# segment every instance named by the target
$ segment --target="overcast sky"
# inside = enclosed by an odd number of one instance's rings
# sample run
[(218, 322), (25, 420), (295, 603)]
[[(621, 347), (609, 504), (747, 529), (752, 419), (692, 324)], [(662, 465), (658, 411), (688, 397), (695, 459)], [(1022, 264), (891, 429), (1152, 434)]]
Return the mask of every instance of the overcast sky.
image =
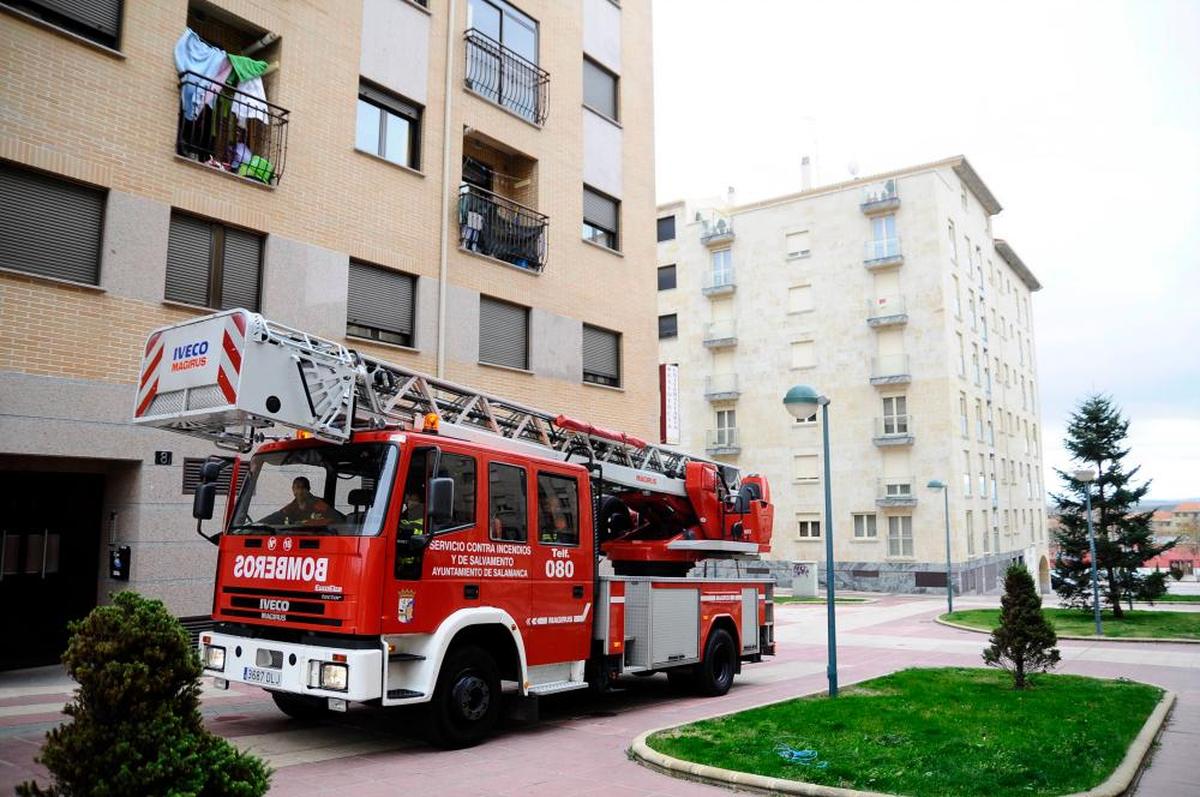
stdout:
[(800, 157), (814, 155), (816, 184), (844, 181), (853, 162), (862, 175), (965, 154), (1005, 209), (993, 221), (994, 234), (1008, 240), (1045, 287), (1033, 299), (1047, 491), (1061, 487), (1051, 468), (1069, 464), (1060, 442), (1067, 417), (1080, 398), (1091, 391), (1109, 392), (1131, 421), (1129, 461), (1154, 480), (1150, 498), (1169, 499), (1200, 495), (1200, 0), (1113, 2), (876, 2), (775, 0), (655, 0), (656, 190), (660, 201), (715, 195), (734, 185), (739, 203), (800, 190)]

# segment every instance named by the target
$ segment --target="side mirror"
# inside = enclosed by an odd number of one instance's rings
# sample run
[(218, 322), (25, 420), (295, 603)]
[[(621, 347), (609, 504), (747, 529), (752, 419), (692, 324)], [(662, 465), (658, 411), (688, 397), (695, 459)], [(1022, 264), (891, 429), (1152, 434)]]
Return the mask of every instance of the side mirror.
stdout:
[(430, 480), (429, 495), (430, 517), (435, 528), (449, 521), (452, 515), (454, 488), (454, 482), (452, 478), (440, 477)]
[(193, 504), (193, 517), (198, 520), (209, 520), (213, 517), (217, 486), (216, 481), (202, 481), (195, 490)]
[(430, 537), (427, 535), (413, 535), (415, 536), (397, 540), (397, 547), (404, 552), (410, 554), (415, 554), (425, 549), (429, 543)]
[(226, 464), (219, 460), (215, 460), (209, 459), (201, 466), (200, 477), (200, 484), (216, 483), (219, 480), (221, 472)]

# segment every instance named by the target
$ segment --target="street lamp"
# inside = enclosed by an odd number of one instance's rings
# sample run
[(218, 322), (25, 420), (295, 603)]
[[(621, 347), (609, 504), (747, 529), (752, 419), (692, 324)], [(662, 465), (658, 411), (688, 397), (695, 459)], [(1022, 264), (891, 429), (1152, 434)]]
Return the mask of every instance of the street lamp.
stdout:
[(1091, 494), (1090, 483), (1096, 479), (1096, 472), (1091, 469), (1079, 469), (1074, 472), (1074, 478), (1083, 484), (1085, 489), (1088, 533), (1091, 564), (1091, 570), (1094, 610), (1095, 631), (1097, 636), (1102, 636), (1101, 614), (1098, 581), (1098, 565), (1095, 538), (1092, 521)]
[(927, 487), (934, 490), (942, 490), (944, 498), (945, 538), (947, 572), (946, 570), (947, 584), (947, 594), (948, 612), (953, 613), (953, 589), (951, 556), (950, 533), (948, 502), (948, 489), (946, 483), (940, 480), (934, 479), (927, 482)]
[(822, 413), (824, 480), (824, 523), (827, 587), (826, 591), (827, 607), (827, 673), (830, 697), (837, 697), (837, 672), (835, 619), (833, 537), (831, 497), (830, 456), (828, 416), (829, 399), (812, 387), (805, 385), (796, 385), (789, 389), (783, 400), (784, 406), (794, 418), (801, 420), (811, 417), (819, 407)]

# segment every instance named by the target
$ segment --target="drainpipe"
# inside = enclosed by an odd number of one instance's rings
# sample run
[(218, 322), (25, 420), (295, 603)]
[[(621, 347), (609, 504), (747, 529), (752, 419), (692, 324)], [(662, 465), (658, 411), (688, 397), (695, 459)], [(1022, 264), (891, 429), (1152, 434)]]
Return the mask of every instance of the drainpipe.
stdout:
[(445, 75), (443, 132), (442, 195), (442, 209), (440, 229), (439, 277), (438, 296), (436, 363), (435, 375), (439, 378), (444, 378), (446, 350), (445, 340), (448, 279), (448, 256), (450, 228), (449, 213), (451, 198), (451, 139), (454, 53), (455, 38), (454, 32), (457, 21), (456, 0), (449, 0), (447, 22), (448, 26), (445, 53)]

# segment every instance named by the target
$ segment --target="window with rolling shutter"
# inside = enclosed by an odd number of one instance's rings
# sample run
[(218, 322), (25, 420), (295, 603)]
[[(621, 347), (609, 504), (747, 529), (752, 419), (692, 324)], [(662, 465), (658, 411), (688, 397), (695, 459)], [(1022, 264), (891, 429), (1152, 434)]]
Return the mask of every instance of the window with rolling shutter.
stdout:
[(60, 180), (34, 172), (0, 163), (0, 267), (75, 282), (98, 284), (100, 251), (105, 197), (105, 191)]
[(49, 23), (114, 49), (118, 46), (123, 2), (119, 0), (0, 0), (0, 5), (9, 6), (37, 17)]
[(353, 260), (349, 264), (347, 334), (405, 346), (413, 346), (415, 277)]
[(528, 370), (528, 308), (484, 296), (480, 300), (479, 362)]
[(658, 278), (657, 285), (659, 291), (673, 289), (677, 287), (676, 265), (663, 266), (658, 268)]
[(583, 101), (584, 105), (615, 121), (618, 119), (618, 80), (617, 76), (592, 60), (585, 57), (583, 61)]
[(164, 295), (168, 300), (217, 309), (243, 308), (258, 311), (262, 261), (262, 235), (230, 227), (178, 212), (173, 212), (169, 232), (165, 290)]
[(671, 314), (667, 315), (662, 315), (658, 316), (658, 335), (659, 339), (673, 338), (678, 336), (677, 314)]
[(616, 387), (620, 385), (620, 333), (594, 327), (584, 324), (582, 332), (583, 381)]
[(619, 250), (619, 201), (585, 186), (583, 190), (583, 239), (614, 250)]
[(662, 242), (674, 240), (676, 236), (675, 216), (668, 216), (657, 219), (657, 242)]

